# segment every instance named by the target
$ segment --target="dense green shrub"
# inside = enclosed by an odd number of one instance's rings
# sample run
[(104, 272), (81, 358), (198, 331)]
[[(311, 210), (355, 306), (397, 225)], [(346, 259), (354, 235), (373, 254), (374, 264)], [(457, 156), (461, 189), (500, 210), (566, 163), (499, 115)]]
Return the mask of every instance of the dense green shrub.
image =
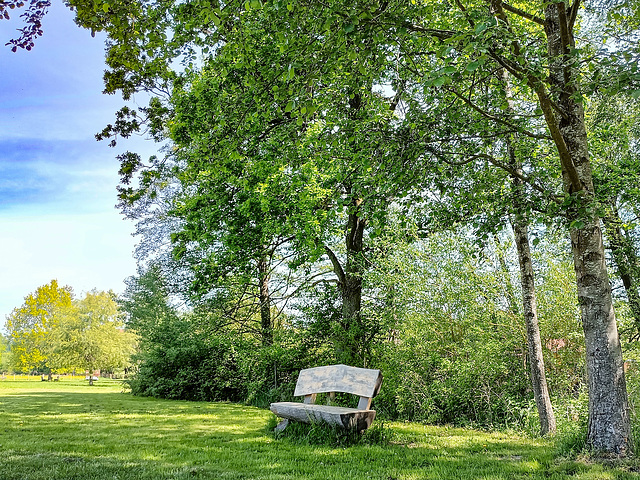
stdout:
[(384, 387), (376, 400), (376, 408), (382, 413), (393, 418), (401, 418), (438, 423), (500, 425), (519, 423), (522, 419), (522, 413), (531, 395), (524, 365), (522, 348), (515, 335), (500, 342), (489, 342), (488, 336), (479, 331), (474, 335), (468, 334), (460, 345), (448, 345), (444, 351), (435, 339), (421, 342), (411, 341), (392, 346), (381, 367), (385, 375)]
[(186, 341), (179, 341), (172, 345), (159, 345), (138, 355), (139, 371), (128, 381), (132, 391), (136, 395), (189, 400), (219, 400), (242, 401), (246, 398), (247, 382), (242, 373), (238, 360), (243, 348), (227, 338), (219, 336), (203, 338), (192, 336)]

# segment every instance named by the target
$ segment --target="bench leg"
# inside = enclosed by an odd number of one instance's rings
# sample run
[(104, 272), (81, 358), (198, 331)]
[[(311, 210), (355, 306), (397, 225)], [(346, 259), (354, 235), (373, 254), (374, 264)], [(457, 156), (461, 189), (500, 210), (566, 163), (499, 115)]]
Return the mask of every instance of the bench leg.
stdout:
[(281, 432), (288, 426), (289, 422), (289, 420), (288, 419), (284, 419), (275, 427), (274, 432)]

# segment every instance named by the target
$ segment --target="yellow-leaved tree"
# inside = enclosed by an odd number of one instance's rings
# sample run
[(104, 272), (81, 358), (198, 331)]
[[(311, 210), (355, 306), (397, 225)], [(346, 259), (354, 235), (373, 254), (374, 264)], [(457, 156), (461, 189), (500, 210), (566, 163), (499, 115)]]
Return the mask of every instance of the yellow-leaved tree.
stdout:
[(54, 355), (52, 337), (57, 326), (57, 318), (55, 311), (72, 306), (73, 292), (70, 286), (60, 287), (57, 280), (53, 280), (48, 284), (37, 288), (36, 291), (26, 296), (23, 305), (13, 310), (7, 317), (6, 327), (11, 341), (11, 364), (14, 370), (28, 372), (50, 370)]

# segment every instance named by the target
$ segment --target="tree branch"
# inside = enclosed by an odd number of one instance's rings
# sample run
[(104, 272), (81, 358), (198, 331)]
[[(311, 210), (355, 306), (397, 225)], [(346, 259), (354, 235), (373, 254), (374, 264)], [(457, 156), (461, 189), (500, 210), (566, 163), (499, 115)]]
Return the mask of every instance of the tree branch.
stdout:
[(521, 17), (543, 26), (544, 26), (544, 20), (536, 15), (530, 14), (516, 7), (510, 5), (505, 2), (501, 2), (502, 7), (506, 10)]
[[(471, 155), (468, 159), (458, 162), (453, 162), (443, 157), (439, 157), (447, 164), (455, 166), (461, 166), (470, 163), (479, 158), (484, 159), (496, 167), (501, 169), (531, 186), (531, 187), (558, 204), (562, 202), (562, 197), (555, 195), (539, 185), (532, 179), (516, 169), (509, 166), (498, 160), (491, 155), (483, 153)], [(458, 153), (451, 153), (455, 155), (462, 155)]]
[(584, 187), (580, 179), (565, 141), (560, 130), (553, 112), (551, 102), (543, 85), (539, 83), (532, 86), (538, 97), (540, 105), (553, 140), (557, 148), (563, 169), (567, 174), (573, 190), (575, 192), (583, 190)]
[(339, 284), (346, 285), (346, 277), (343, 269), (341, 265), (339, 260), (335, 254), (328, 246), (324, 246), (325, 251), (327, 254), (333, 266), (334, 272), (337, 275)]
[(508, 71), (512, 75), (517, 79), (522, 80), (526, 78), (526, 72), (516, 63), (508, 60), (501, 55), (496, 52), (493, 48), (489, 48), (489, 54), (497, 63)]
[(574, 0), (574, 2), (569, 9), (569, 18), (568, 27), (570, 31), (573, 31), (577, 17), (577, 13), (580, 7), (581, 1), (579, 0)]
[[(458, 32), (450, 30), (442, 30), (422, 27), (408, 22), (402, 22), (401, 26), (411, 31), (427, 34), (441, 40), (445, 40), (451, 38)], [(395, 23), (393, 26), (397, 26)]]
[(401, 85), (399, 86), (398, 90), (392, 99), (389, 108), (391, 112), (395, 112), (396, 109), (401, 99), (405, 87), (406, 81), (402, 81)]
[(549, 140), (549, 137), (545, 135), (541, 135), (530, 132), (526, 130), (521, 130), (511, 123), (487, 112), (472, 102), (472, 101), (461, 94), (457, 90), (450, 88), (446, 89), (463, 101), (474, 110), (484, 117), (493, 121), (499, 123), (508, 127), (531, 138), (542, 140)]

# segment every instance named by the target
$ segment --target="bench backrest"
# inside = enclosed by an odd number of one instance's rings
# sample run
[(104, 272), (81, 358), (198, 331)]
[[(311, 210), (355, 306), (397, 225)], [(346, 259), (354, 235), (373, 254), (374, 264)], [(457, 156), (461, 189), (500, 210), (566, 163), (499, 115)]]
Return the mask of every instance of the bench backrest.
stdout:
[(382, 376), (380, 370), (368, 369), (348, 366), (340, 364), (301, 370), (299, 375), (294, 393), (295, 396), (305, 396), (305, 403), (314, 403), (316, 394), (339, 392), (353, 394), (360, 397), (358, 409), (369, 409), (372, 398), (378, 394), (382, 381)]

